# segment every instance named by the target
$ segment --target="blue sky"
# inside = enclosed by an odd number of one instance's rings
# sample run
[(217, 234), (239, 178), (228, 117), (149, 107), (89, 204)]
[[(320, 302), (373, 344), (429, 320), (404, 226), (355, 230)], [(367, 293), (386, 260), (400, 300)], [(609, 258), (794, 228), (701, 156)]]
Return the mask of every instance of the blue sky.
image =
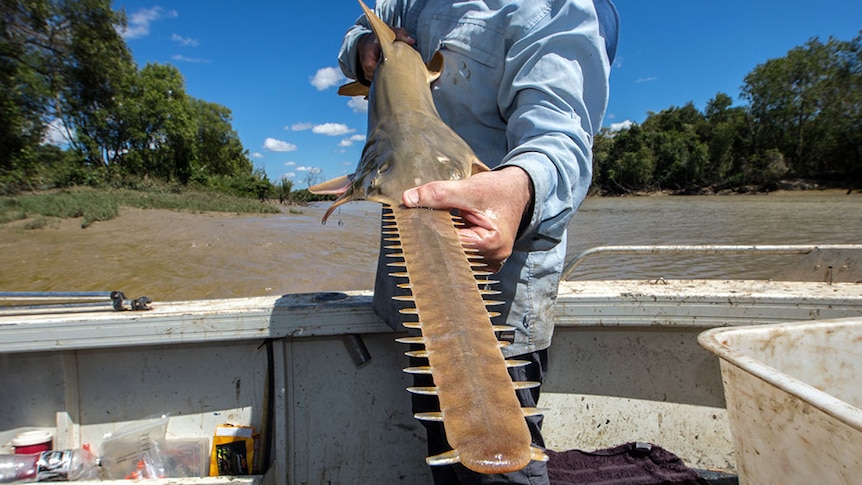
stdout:
[[(360, 156), (366, 127), (366, 113), (349, 98), (336, 96), (336, 87), (347, 80), (340, 78), (336, 58), (344, 31), (358, 18), (361, 9), (355, 0), (212, 1), (208, 0), (114, 0), (114, 9), (125, 9), (130, 25), (124, 36), (140, 68), (149, 62), (172, 64), (182, 72), (189, 95), (228, 107), (233, 112), (233, 125), (257, 167), (263, 168), (274, 182), (285, 176), (294, 180), (296, 188), (304, 188), (311, 173), (321, 180), (352, 172)], [(862, 31), (862, 3), (858, 0), (807, 1), (793, 0), (615, 0), (621, 17), (621, 39), (611, 77), (611, 98), (604, 126), (643, 121), (648, 114), (692, 101), (699, 110), (718, 92), (725, 92), (737, 100), (744, 77), (758, 64), (781, 55), (817, 35), (824, 42), (831, 36), (848, 41)]]

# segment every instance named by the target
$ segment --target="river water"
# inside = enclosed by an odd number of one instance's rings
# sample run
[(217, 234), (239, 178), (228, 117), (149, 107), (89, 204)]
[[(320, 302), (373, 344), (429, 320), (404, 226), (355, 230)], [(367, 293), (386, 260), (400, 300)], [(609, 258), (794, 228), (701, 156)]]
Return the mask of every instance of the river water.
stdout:
[[(125, 291), (128, 298), (146, 295), (157, 301), (271, 295), (302, 292), (370, 289), (373, 283), (379, 234), (379, 207), (372, 203), (350, 203), (337, 210), (325, 226), (319, 222), (327, 204), (285, 209), (281, 214), (264, 216), (199, 214), (124, 209), (120, 218), (80, 229), (80, 221), (64, 221), (36, 230), (0, 227), (0, 291)], [(862, 194), (811, 191), (765, 195), (703, 196), (655, 196), (587, 199), (569, 224), (568, 257), (595, 246), (612, 245), (724, 244), (741, 245), (862, 243)], [(795, 257), (705, 256), (615, 256), (590, 259), (576, 269), (570, 279), (617, 278), (653, 279), (698, 277), (767, 278)]]
[[(862, 194), (847, 195), (839, 191), (823, 192), (787, 192), (776, 194), (733, 196), (663, 196), (587, 199), (569, 226), (569, 258), (588, 248), (604, 245), (693, 244), (759, 245), (796, 244), (862, 244)], [(790, 263), (800, 256), (689, 256), (684, 257), (652, 256), (612, 257), (585, 261), (569, 279), (612, 278), (716, 278), (770, 278), (781, 265)]]

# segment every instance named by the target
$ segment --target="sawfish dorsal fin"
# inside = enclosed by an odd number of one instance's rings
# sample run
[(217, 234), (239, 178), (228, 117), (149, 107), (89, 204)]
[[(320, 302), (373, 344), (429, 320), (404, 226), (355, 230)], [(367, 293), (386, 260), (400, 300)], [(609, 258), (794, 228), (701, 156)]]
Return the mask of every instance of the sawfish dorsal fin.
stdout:
[(372, 10), (368, 8), (362, 0), (358, 0), (370, 24), (373, 31), (377, 38), (383, 52), (384, 58), (386, 57), (391, 45), (396, 41), (396, 35), (393, 29), (379, 18)]
[[(380, 45), (382, 53), (384, 59), (388, 58), (389, 54), (396, 39), (396, 34), (394, 30), (365, 5), (364, 1), (358, 0)], [(426, 65), (428, 73), (428, 80), (429, 84), (439, 78), (443, 70), (444, 64), (444, 60), (441, 53), (437, 51)], [(349, 83), (343, 86), (339, 89), (339, 94), (351, 96), (368, 96), (368, 87), (358, 83)]]

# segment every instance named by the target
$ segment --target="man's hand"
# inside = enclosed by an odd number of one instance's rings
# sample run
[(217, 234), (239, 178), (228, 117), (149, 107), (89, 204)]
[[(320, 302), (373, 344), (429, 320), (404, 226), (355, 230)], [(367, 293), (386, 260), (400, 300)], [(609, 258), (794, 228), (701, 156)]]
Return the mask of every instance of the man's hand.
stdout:
[(402, 194), (402, 203), (408, 207), (421, 207), (437, 209), (457, 209), (467, 225), (458, 229), (462, 240), (478, 249), (485, 258), (490, 270), (495, 272), (499, 271), (506, 259), (511, 255), (520, 224), (525, 212), (532, 208), (533, 194), (532, 181), (527, 173), (518, 167), (511, 166), (496, 171), (482, 172), (460, 181), (437, 181), (428, 183), (406, 191)]
[[(370, 82), (372, 80), (379, 61), (381, 51), (377, 37), (373, 34), (369, 33), (360, 37), (357, 44), (360, 67), (366, 80)], [(393, 28), (396, 35), (396, 39), (404, 42), (412, 46), (416, 43), (415, 39), (409, 35), (405, 28)]]

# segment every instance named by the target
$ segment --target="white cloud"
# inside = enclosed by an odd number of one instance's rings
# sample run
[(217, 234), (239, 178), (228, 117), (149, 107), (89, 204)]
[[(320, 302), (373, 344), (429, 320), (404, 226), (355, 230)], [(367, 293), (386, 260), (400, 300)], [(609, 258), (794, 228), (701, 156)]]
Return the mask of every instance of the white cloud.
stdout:
[(285, 129), (289, 129), (293, 131), (302, 131), (307, 130), (313, 128), (314, 124), (310, 122), (303, 122), (299, 123), (295, 123), (289, 127), (285, 127)]
[(368, 111), (368, 102), (366, 98), (360, 97), (352, 97), (347, 103), (349, 107), (353, 109), (354, 112), (359, 113)]
[(654, 76), (650, 77), (641, 78), (636, 80), (635, 83), (638, 84), (646, 82), (650, 82), (654, 81), (658, 79), (658, 77)]
[(327, 68), (322, 68), (317, 71), (314, 76), (310, 77), (310, 83), (320, 91), (322, 91), (341, 83), (346, 79), (338, 68), (334, 67), (325, 67)]
[(199, 45), (199, 41), (197, 39), (187, 38), (181, 36), (177, 34), (172, 34), (171, 40), (177, 43), (182, 46), (196, 47)]
[(259, 152), (255, 152), (251, 154), (252, 159), (253, 158), (256, 158), (261, 159), (259, 158), (264, 158), (264, 155)]
[(351, 146), (356, 142), (361, 142), (365, 140), (366, 136), (361, 134), (357, 134), (347, 138), (341, 140), (338, 146), (342, 147), (346, 147)]
[(178, 16), (177, 12), (173, 10), (167, 11), (160, 7), (156, 6), (151, 8), (143, 8), (129, 15), (127, 19), (127, 25), (125, 29), (120, 32), (121, 36), (126, 39), (135, 39), (145, 37), (150, 34), (150, 24), (157, 20), (165, 18), (174, 18)]
[(296, 177), (296, 173), (292, 172), (287, 172), (282, 175), (282, 178), (294, 178)]
[(296, 164), (296, 162), (292, 161), (286, 161), (284, 164), (284, 166), (295, 166)]
[(355, 131), (354, 129), (350, 129), (347, 125), (339, 123), (325, 123), (323, 124), (317, 125), (312, 128), (312, 132), (317, 134), (321, 134), (331, 136), (342, 136)]
[(314, 174), (318, 174), (322, 172), (321, 168), (309, 166), (299, 166), (294, 169), (298, 172), (308, 172)]
[(194, 58), (188, 57), (180, 54), (175, 54), (171, 58), (177, 61), (193, 63), (208, 63), (209, 61), (205, 59), (201, 58)]
[(269, 151), (278, 152), (286, 152), (293, 151), (297, 150), (297, 146), (288, 142), (280, 140), (273, 138), (266, 138), (264, 143), (263, 148)]
[(630, 120), (626, 120), (618, 123), (613, 123), (609, 125), (609, 130), (615, 133), (624, 130), (628, 130), (634, 123)]

